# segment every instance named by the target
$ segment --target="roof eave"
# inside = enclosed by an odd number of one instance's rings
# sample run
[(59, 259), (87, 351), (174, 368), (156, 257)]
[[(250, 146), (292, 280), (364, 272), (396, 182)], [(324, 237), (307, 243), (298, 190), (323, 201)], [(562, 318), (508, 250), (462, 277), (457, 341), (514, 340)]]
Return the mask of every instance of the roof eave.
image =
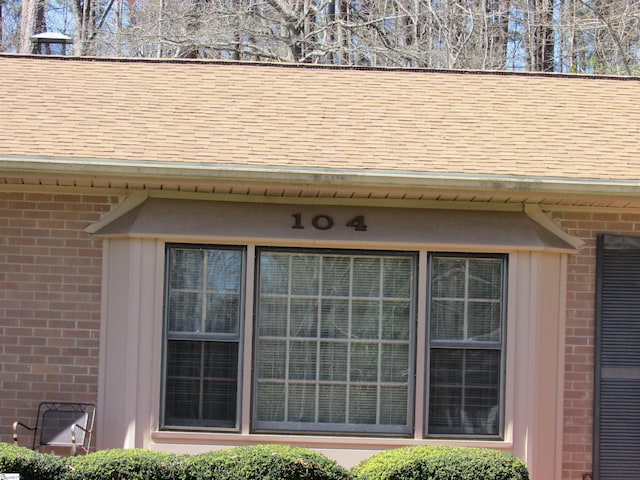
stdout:
[(226, 164), (197, 162), (130, 161), (126, 160), (8, 156), (0, 156), (0, 173), (4, 175), (117, 180), (121, 179), (179, 184), (201, 183), (208, 180), (226, 183), (296, 185), (353, 188), (372, 188), (391, 187), (412, 190), (424, 188), (463, 191), (524, 192), (572, 197), (592, 195), (625, 198), (640, 196), (640, 179), (567, 178), (555, 177), (431, 172), (399, 170), (332, 168), (297, 166), (286, 167), (278, 166)]

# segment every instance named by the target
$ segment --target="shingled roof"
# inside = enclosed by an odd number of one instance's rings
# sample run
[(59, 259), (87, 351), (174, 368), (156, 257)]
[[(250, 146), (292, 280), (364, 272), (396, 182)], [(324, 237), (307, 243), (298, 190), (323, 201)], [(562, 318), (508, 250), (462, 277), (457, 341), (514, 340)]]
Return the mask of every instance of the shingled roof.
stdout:
[(640, 78), (443, 71), (347, 68), (195, 61), (82, 59), (4, 55), (0, 55), (3, 98), (0, 107), (0, 174), (26, 177), (38, 171), (93, 176), (121, 173), (123, 177), (160, 181), (163, 176), (283, 181), (291, 183), (405, 185), (407, 190), (432, 187), (546, 191), (636, 196), (640, 191)]

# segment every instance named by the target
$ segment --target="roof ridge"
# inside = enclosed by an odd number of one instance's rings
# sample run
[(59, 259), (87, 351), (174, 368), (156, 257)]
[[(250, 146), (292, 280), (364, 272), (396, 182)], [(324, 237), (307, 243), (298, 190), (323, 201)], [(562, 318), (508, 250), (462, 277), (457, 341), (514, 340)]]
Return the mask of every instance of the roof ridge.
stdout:
[(272, 62), (260, 61), (247, 61), (212, 59), (155, 58), (143, 57), (101, 57), (21, 54), (0, 52), (0, 58), (25, 59), (44, 61), (57, 60), (61, 61), (82, 62), (117, 63), (184, 64), (238, 66), (251, 66), (298, 69), (342, 70), (392, 72), (431, 73), (462, 75), (513, 76), (605, 80), (632, 81), (640, 81), (640, 76), (629, 76), (606, 74), (590, 74), (559, 72), (520, 71), (500, 70), (448, 69), (439, 68), (370, 66), (317, 64)]

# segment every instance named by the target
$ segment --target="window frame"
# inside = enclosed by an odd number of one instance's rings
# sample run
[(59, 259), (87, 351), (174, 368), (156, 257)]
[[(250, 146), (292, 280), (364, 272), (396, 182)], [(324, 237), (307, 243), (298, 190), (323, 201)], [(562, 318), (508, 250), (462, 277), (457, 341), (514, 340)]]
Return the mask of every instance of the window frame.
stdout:
[[(165, 266), (162, 347), (159, 429), (171, 431), (192, 431), (253, 434), (311, 435), (384, 437), (424, 439), (477, 440), (492, 442), (505, 439), (506, 408), (507, 362), (507, 326), (509, 322), (507, 303), (510, 293), (509, 251), (442, 251), (425, 248), (415, 249), (380, 249), (284, 246), (257, 246), (253, 244), (210, 244), (205, 242), (183, 243), (167, 243), (164, 248), (165, 255), (164, 262)], [(257, 331), (257, 309), (259, 290), (259, 252), (266, 251), (305, 252), (358, 255), (413, 256), (414, 279), (412, 287), (412, 325), (409, 343), (410, 353), (409, 362), (413, 371), (408, 386), (410, 391), (408, 407), (410, 429), (406, 432), (347, 431), (306, 429), (296, 430), (272, 428), (254, 428), (256, 376), (255, 372)], [(236, 426), (232, 428), (166, 424), (165, 409), (167, 366), (167, 329), (166, 306), (167, 301), (169, 248), (177, 248), (237, 250), (242, 251), (242, 265), (239, 308), (238, 365), (236, 408)], [(461, 258), (503, 258), (500, 381), (498, 435), (486, 435), (429, 433), (430, 362), (431, 266), (433, 256), (449, 256)], [(419, 300), (421, 295), (426, 299), (421, 305)], [(423, 255), (426, 259), (423, 263), (420, 259)], [(421, 327), (418, 323), (423, 321), (425, 325)], [(419, 361), (418, 355), (424, 359)]]
[[(367, 249), (281, 247), (259, 246), (255, 250), (255, 277), (254, 282), (255, 288), (253, 302), (254, 317), (252, 347), (253, 371), (251, 382), (251, 407), (250, 424), (252, 433), (272, 433), (295, 434), (324, 435), (353, 435), (408, 437), (412, 436), (415, 430), (416, 390), (416, 365), (417, 351), (416, 347), (418, 311), (419, 267), (419, 252), (415, 251)], [(394, 257), (403, 258), (411, 258), (412, 278), (410, 297), (410, 312), (408, 344), (408, 361), (409, 367), (407, 387), (407, 424), (402, 426), (389, 425), (386, 429), (378, 425), (358, 424), (358, 428), (341, 428), (342, 424), (330, 423), (325, 429), (320, 423), (314, 423), (313, 428), (307, 429), (303, 428), (294, 430), (272, 423), (263, 422), (261, 426), (257, 426), (257, 391), (258, 377), (257, 373), (258, 351), (258, 332), (260, 281), (260, 257), (263, 252), (273, 252), (309, 254), (333, 256), (388, 258)], [(383, 342), (378, 339), (379, 345)]]
[[(424, 438), (491, 440), (504, 440), (505, 430), (505, 418), (507, 371), (507, 341), (509, 278), (509, 253), (454, 252), (450, 251), (443, 252), (431, 250), (427, 252), (427, 289), (425, 353), (425, 368), (424, 375), (425, 381), (424, 404)], [(433, 262), (434, 257), (447, 258), (474, 259), (491, 259), (502, 260), (501, 312), (500, 327), (501, 337), (499, 342), (487, 342), (484, 347), (467, 340), (460, 341), (452, 340), (437, 340), (434, 348), (432, 341), (432, 314)], [(441, 433), (431, 433), (429, 429), (431, 388), (431, 352), (433, 348), (440, 349), (449, 349), (485, 351), (500, 351), (500, 364), (498, 392), (498, 417), (497, 434)]]
[[(245, 303), (247, 275), (246, 276), (247, 248), (243, 245), (234, 245), (195, 243), (168, 243), (164, 244), (164, 269), (162, 345), (161, 384), (159, 424), (160, 430), (187, 431), (240, 432), (242, 417), (242, 397), (244, 354), (245, 316)], [(201, 333), (191, 332), (171, 334), (169, 330), (169, 317), (168, 313), (170, 289), (170, 252), (174, 249), (183, 249), (205, 251), (217, 250), (238, 252), (240, 256), (240, 273), (238, 299), (238, 329), (237, 334), (229, 333)], [(237, 358), (236, 399), (235, 404), (236, 410), (234, 427), (197, 425), (197, 418), (192, 425), (167, 423), (167, 393), (169, 340), (200, 342), (204, 344), (211, 342), (237, 344)]]

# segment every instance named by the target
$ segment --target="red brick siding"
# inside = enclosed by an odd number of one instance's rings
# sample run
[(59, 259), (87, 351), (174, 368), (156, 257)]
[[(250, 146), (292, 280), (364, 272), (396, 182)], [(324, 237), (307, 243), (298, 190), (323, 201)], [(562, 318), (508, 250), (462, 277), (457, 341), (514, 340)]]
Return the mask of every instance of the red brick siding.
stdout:
[(564, 480), (582, 479), (584, 473), (591, 472), (592, 454), (593, 410), (595, 300), (596, 238), (598, 234), (605, 233), (631, 235), (640, 233), (640, 215), (617, 213), (605, 213), (581, 211), (558, 213), (554, 215), (564, 230), (573, 235), (582, 238), (586, 243), (578, 255), (570, 256), (568, 267), (565, 377), (563, 475)]
[(102, 213), (111, 209), (114, 199), (110, 197), (87, 195), (0, 192), (0, 441), (11, 441), (11, 423), (18, 418), (33, 424), (37, 404), (44, 400), (81, 401), (95, 402), (97, 395), (102, 242), (83, 232), (85, 227), (99, 218)]

